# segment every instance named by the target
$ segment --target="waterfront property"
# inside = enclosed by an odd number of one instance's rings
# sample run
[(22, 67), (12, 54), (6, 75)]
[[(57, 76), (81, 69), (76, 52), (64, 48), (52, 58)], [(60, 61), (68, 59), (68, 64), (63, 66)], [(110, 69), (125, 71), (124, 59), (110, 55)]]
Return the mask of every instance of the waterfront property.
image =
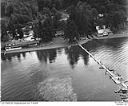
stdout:
[(1, 33), (1, 98), (2, 101), (128, 101), (128, 24), (127, 26), (128, 21), (127, 18), (128, 14), (127, 10), (128, 4), (127, 0), (1, 0), (1, 15), (0, 19)]

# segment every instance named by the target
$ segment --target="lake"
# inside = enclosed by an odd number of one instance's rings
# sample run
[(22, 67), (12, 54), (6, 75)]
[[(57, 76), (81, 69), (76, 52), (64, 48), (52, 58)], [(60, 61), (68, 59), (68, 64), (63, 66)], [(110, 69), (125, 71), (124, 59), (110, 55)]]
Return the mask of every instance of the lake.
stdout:
[[(45, 50), (34, 51), (30, 52), (18, 53), (7, 54), (1, 56), (1, 76), (2, 82), (1, 80), (2, 100), (5, 101), (9, 100), (16, 101), (30, 101), (49, 100), (53, 101), (58, 100), (62, 100), (93, 101), (121, 101), (121, 96), (113, 91), (118, 91), (119, 86), (113, 82), (105, 72), (105, 70), (99, 68), (100, 66), (84, 51), (78, 46), (71, 46), (73, 47), (60, 48)], [(115, 39), (94, 40), (87, 43), (82, 46), (87, 49), (91, 53), (92, 53), (95, 58), (99, 60), (107, 67), (114, 70), (122, 76), (126, 80), (128, 80), (128, 38), (113, 38)]]

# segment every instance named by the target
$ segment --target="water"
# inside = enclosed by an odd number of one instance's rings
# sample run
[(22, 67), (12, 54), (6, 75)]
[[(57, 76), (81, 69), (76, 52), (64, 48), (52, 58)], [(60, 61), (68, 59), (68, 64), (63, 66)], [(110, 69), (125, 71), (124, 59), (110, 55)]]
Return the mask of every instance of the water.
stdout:
[[(121, 101), (121, 96), (115, 93), (120, 87), (114, 83), (105, 72), (103, 69), (99, 69), (100, 66), (84, 51), (78, 46), (75, 46), (70, 48), (61, 48), (46, 50), (35, 51), (33, 52), (19, 53), (7, 54), (6, 57), (2, 55), (1, 67), (2, 87), (2, 100), (21, 100), (19, 101), (26, 100), (26, 101), (33, 100), (47, 100), (51, 99), (54, 100), (58, 100), (58, 98), (62, 98), (60, 100), (65, 100), (65, 98), (63, 99), (63, 92), (67, 99), (70, 94), (70, 99), (80, 101)], [(118, 73), (126, 80), (128, 80), (128, 38), (113, 38), (115, 39), (95, 40), (91, 41), (83, 45), (84, 49), (85, 48), (94, 55), (96, 59), (101, 60), (102, 63), (110, 69), (114, 69)], [(55, 96), (49, 94), (53, 94), (53, 89), (56, 89), (54, 94), (57, 97), (54, 99)], [(40, 95), (43, 90), (42, 96), (44, 95), (43, 99), (40, 99)], [(63, 90), (62, 86), (67, 86), (67, 90)], [(43, 86), (41, 93), (39, 86)]]

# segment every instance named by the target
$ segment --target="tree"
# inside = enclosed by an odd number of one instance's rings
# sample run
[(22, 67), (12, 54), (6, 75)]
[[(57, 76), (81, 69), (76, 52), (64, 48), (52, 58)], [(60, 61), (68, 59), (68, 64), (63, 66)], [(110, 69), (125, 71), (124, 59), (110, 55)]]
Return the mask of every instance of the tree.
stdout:
[(47, 41), (45, 42), (50, 41), (53, 39), (55, 33), (53, 27), (52, 18), (51, 17), (47, 17), (43, 24), (43, 29), (42, 30), (43, 34), (42, 39), (44, 42)]
[(9, 40), (9, 36), (7, 34), (7, 27), (5, 21), (1, 20), (1, 41), (5, 42)]
[(66, 52), (69, 63), (73, 69), (74, 67), (75, 69), (75, 66), (77, 63), (79, 59), (80, 53), (81, 52), (79, 48), (80, 47), (72, 47), (70, 48), (66, 48), (65, 50), (65, 54)]
[(3, 17), (5, 17), (12, 18), (14, 23), (12, 24), (23, 24), (33, 20), (37, 14), (36, 15), (37, 11), (36, 2), (34, 5), (31, 0), (31, 3), (30, 0), (15, 0), (7, 1), (9, 0), (2, 2), (2, 13)]
[(68, 40), (70, 44), (71, 43), (72, 43), (76, 41), (77, 40), (79, 40), (79, 35), (77, 27), (74, 21), (69, 19), (65, 28), (64, 34), (65, 32), (64, 38)]
[(10, 17), (11, 15), (12, 13), (13, 15), (14, 9), (12, 5), (9, 5), (6, 7), (5, 14), (6, 12), (6, 16)]
[(111, 29), (112, 30), (115, 32), (117, 31), (122, 27), (120, 26), (124, 27), (124, 24), (126, 20), (127, 15), (126, 17), (126, 11), (123, 5), (122, 7), (122, 4), (118, 4), (118, 2), (114, 1), (110, 2), (110, 3), (106, 5), (106, 8), (107, 12), (105, 14), (104, 21), (105, 19), (105, 23), (108, 27), (109, 25)]
[(35, 23), (34, 24), (33, 28), (34, 32), (34, 36), (42, 39), (43, 42), (47, 42), (52, 40), (54, 36), (55, 32), (54, 31), (52, 19), (50, 16), (47, 16), (46, 18), (42, 20), (38, 19), (39, 20)]
[(78, 29), (78, 33), (81, 35), (87, 35), (92, 33), (96, 30), (94, 30), (95, 28), (95, 24), (94, 23), (96, 22), (94, 22), (98, 14), (97, 10), (94, 8), (90, 8), (92, 7), (85, 2), (78, 2), (76, 7), (74, 6), (70, 7), (70, 10), (68, 10), (70, 15), (71, 21), (72, 19), (75, 23)]
[(92, 7), (85, 2), (80, 2), (82, 1), (78, 2), (76, 6), (72, 5), (69, 8), (68, 6), (68, 10), (67, 10), (70, 16), (70, 17), (67, 23), (65, 30), (65, 38), (69, 39), (69, 42), (74, 42), (72, 41), (77, 40), (81, 37), (79, 36), (85, 36), (90, 35), (96, 31), (95, 26), (96, 26), (95, 22), (96, 24), (96, 21), (98, 14), (97, 10), (94, 8), (90, 8)]
[(37, 29), (38, 33), (38, 37), (40, 38), (44, 38), (42, 37), (43, 35), (43, 28), (42, 30), (43, 26), (41, 20), (39, 20), (37, 24), (38, 24)]
[(38, 22), (34, 22), (33, 25), (34, 38), (37, 39), (35, 38), (39, 38), (40, 33), (41, 34), (39, 30), (39, 23)]
[(17, 32), (19, 35), (19, 39), (22, 39), (23, 37), (23, 32), (20, 26), (18, 26), (17, 31)]
[(37, 0), (38, 10), (39, 12), (43, 11), (43, 9), (44, 7), (49, 8), (51, 9), (52, 7), (52, 0)]
[(5, 12), (6, 6), (5, 8), (6, 4), (5, 2), (1, 2), (1, 17), (3, 17), (7, 14)]
[(11, 17), (10, 17), (7, 27), (7, 31), (9, 31), (14, 39), (16, 37), (15, 26), (15, 25)]

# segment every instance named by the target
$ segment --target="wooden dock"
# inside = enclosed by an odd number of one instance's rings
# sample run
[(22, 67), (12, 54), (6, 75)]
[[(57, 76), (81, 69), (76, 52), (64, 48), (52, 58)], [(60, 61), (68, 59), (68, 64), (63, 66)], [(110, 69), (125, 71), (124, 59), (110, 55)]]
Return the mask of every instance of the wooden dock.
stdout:
[(91, 56), (95, 61), (96, 62), (104, 69), (105, 69), (105, 70), (109, 75), (114, 82), (122, 87), (123, 90), (127, 90), (128, 92), (128, 87), (125, 83), (124, 79), (122, 77), (115, 74), (108, 69), (105, 65), (100, 62), (102, 61), (99, 61), (88, 51), (80, 44), (78, 44), (81, 48)]

